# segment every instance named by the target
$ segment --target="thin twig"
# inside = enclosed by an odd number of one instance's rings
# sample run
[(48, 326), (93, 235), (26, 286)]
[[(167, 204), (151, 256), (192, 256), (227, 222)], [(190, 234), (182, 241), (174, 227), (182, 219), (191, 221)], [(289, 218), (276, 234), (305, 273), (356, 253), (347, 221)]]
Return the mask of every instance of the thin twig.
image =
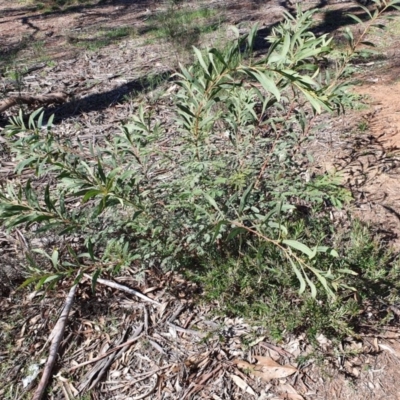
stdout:
[[(126, 386), (131, 386), (148, 378), (158, 373), (159, 372), (169, 368), (174, 365), (172, 364), (168, 364), (168, 365), (161, 367), (158, 368), (154, 370), (139, 374), (135, 376), (136, 379), (132, 381), (133, 380), (121, 381), (124, 383), (116, 386), (108, 390), (113, 391), (118, 390), (124, 388), (128, 387)], [(109, 383), (111, 382), (107, 382), (105, 383)]]
[(65, 305), (60, 317), (55, 326), (51, 335), (53, 338), (50, 348), (49, 355), (46, 364), (44, 368), (42, 377), (36, 390), (31, 400), (40, 400), (44, 393), (57, 357), (58, 350), (64, 333), (66, 324), (68, 317), (70, 311), (73, 303), (76, 291), (77, 285), (78, 284), (74, 284), (71, 288), (69, 293), (66, 299)]
[(185, 304), (180, 304), (178, 308), (177, 309), (168, 320), (168, 322), (172, 323), (180, 314), (186, 306)]
[[(142, 299), (158, 306), (161, 306), (161, 304), (137, 291), (124, 286), (112, 281), (107, 280), (100, 278), (98, 278), (96, 282), (113, 288), (116, 289), (126, 292)], [(90, 279), (92, 279), (91, 275), (85, 274), (84, 275), (84, 276)]]
[[(79, 385), (78, 389), (81, 394), (86, 388), (89, 385), (93, 382), (94, 377), (95, 377), (102, 373), (101, 371), (102, 371), (107, 362), (115, 356), (115, 352), (108, 357), (98, 362), (85, 376), (85, 380)], [(127, 329), (115, 344), (115, 346), (119, 345), (127, 340), (126, 335), (128, 331), (128, 329)], [(105, 351), (109, 350), (107, 348)]]
[(115, 347), (106, 353), (99, 356), (93, 359), (88, 361), (72, 367), (67, 370), (68, 372), (90, 364), (99, 361), (113, 353), (117, 350), (126, 346), (128, 346), (132, 344), (138, 340), (143, 336), (143, 334), (135, 338), (131, 339), (124, 343)]
[(145, 398), (151, 395), (156, 389), (158, 385), (159, 379), (158, 375), (156, 373), (155, 377), (156, 376), (155, 382), (152, 388), (145, 393), (139, 396), (133, 397), (130, 398), (133, 400), (140, 400)]
[(195, 335), (201, 337), (205, 337), (207, 334), (203, 332), (183, 328), (171, 323), (172, 322), (167, 322), (167, 324), (177, 331), (183, 333), (191, 335)]
[(221, 370), (222, 366), (220, 363), (216, 368), (215, 368), (209, 373), (203, 376), (203, 377), (198, 383), (194, 383), (191, 389), (190, 386), (187, 392), (186, 392), (182, 398), (182, 400), (184, 400), (190, 396), (192, 396), (198, 392), (203, 389), (205, 383), (214, 375)]
[[(102, 378), (104, 374), (108, 369), (112, 363), (118, 359), (122, 354), (128, 350), (129, 346), (130, 345), (126, 345), (115, 355), (115, 354), (111, 355), (99, 372), (96, 377), (91, 384), (89, 388), (89, 390), (93, 389), (96, 385)], [(134, 339), (140, 335), (143, 329), (143, 324), (141, 324), (130, 337), (129, 340), (130, 340)]]

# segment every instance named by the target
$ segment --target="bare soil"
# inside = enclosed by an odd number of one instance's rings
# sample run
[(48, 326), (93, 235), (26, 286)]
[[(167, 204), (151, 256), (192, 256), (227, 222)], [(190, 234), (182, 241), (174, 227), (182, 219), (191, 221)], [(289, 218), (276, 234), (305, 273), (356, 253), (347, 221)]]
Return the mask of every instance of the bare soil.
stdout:
[[(253, 364), (256, 356), (270, 356), (282, 364), (296, 367), (295, 358), (310, 351), (301, 338), (289, 337), (279, 345), (270, 343), (259, 327), (250, 326), (238, 319), (210, 317), (210, 310), (218, 305), (196, 306), (192, 296), (198, 288), (175, 275), (150, 271), (141, 284), (128, 272), (118, 283), (136, 288), (160, 305), (140, 300), (104, 286), (93, 297), (87, 284), (80, 287), (79, 299), (66, 332), (58, 365), (58, 374), (53, 377), (49, 398), (78, 398), (79, 391), (93, 387), (88, 398), (105, 399), (321, 399), (332, 400), (400, 399), (400, 346), (398, 325), (379, 331), (369, 329), (359, 339), (343, 343), (343, 354), (332, 355), (326, 360), (312, 359), (293, 376), (268, 383), (256, 378), (252, 379), (233, 362), (246, 359)], [(56, 115), (57, 133), (79, 135), (82, 142), (113, 135), (136, 109), (141, 95), (159, 96), (153, 83), (174, 71), (181, 54), (164, 41), (154, 39), (149, 32), (149, 17), (165, 9), (164, 2), (124, 1), (119, 0), (67, 7), (63, 10), (38, 10), (31, 4), (0, 0), (0, 66), (4, 72), (0, 80), (4, 97), (14, 93), (44, 94), (61, 91), (68, 94), (68, 102), (50, 107)], [(400, 249), (400, 84), (397, 80), (400, 69), (400, 33), (383, 51), (386, 57), (382, 63), (366, 61), (357, 75), (361, 83), (354, 90), (365, 97), (365, 108), (336, 118), (321, 116), (320, 122), (326, 126), (317, 135), (315, 144), (316, 168), (330, 172), (339, 172), (355, 197), (354, 213), (372, 225), (383, 237), (386, 245)], [(20, 282), (21, 276), (12, 274), (15, 261), (21, 253), (21, 237), (3, 232), (1, 237), (2, 279), (8, 283), (0, 286), (0, 304), (2, 316), (0, 323), (1, 399), (19, 399), (31, 387), (23, 388), (22, 379), (28, 376), (28, 366), (40, 363), (44, 346), (66, 297), (41, 299), (40, 292), (32, 295), (9, 291)], [(267, 30), (292, 6), (284, 2), (265, 2), (209, 1), (188, 4), (193, 8), (205, 5), (221, 14), (221, 29), (204, 36), (201, 41), (221, 41), (229, 37), (229, 24), (245, 27), (257, 21)], [(353, 8), (353, 3), (333, 4), (306, 3), (306, 7), (323, 6), (320, 27), (340, 36), (340, 17)], [(94, 360), (98, 355), (127, 340), (138, 328), (146, 339), (127, 349), (106, 368), (104, 362)], [(91, 50), (91, 43), (96, 43), (103, 33), (123, 26), (132, 28), (132, 34), (109, 43), (100, 49)], [(0, 174), (3, 181), (13, 177), (13, 161), (4, 158), (0, 163)], [(18, 86), (10, 72), (16, 69), (24, 72), (23, 84)], [(329, 355), (331, 343), (321, 336), (319, 342)], [(2, 126), (15, 109), (11, 109), (3, 114)], [(102, 369), (105, 375), (96, 387), (96, 376)], [(242, 344), (244, 339), (252, 343), (245, 348)], [(89, 360), (93, 362), (87, 366), (78, 365)]]

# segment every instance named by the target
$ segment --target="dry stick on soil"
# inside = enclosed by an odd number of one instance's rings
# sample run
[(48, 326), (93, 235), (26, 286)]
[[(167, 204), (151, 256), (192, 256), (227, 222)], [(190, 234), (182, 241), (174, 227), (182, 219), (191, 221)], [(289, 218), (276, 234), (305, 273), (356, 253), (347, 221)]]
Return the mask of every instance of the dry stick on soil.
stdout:
[(0, 102), (0, 112), (3, 112), (9, 108), (15, 105), (24, 104), (33, 105), (37, 104), (46, 105), (53, 103), (60, 103), (65, 102), (68, 98), (68, 94), (61, 92), (57, 92), (55, 93), (51, 93), (44, 95), (31, 96), (27, 95), (13, 96), (6, 99)]
[(206, 333), (189, 329), (186, 329), (173, 324), (169, 322), (166, 323), (170, 326), (178, 332), (179, 332), (191, 335), (195, 335), (200, 337), (204, 337), (208, 334)]
[(143, 334), (133, 339), (131, 339), (124, 343), (115, 347), (106, 353), (101, 355), (96, 358), (80, 364), (72, 367), (67, 370), (69, 372), (84, 366), (98, 361), (108, 356), (113, 353), (117, 350), (126, 346), (128, 346), (132, 344), (142, 337), (143, 335)]
[(126, 381), (122, 384), (116, 386), (110, 389), (109, 390), (109, 391), (113, 391), (122, 389), (128, 387), (126, 386), (131, 386), (137, 383), (149, 378), (154, 375), (155, 375), (159, 372), (172, 367), (173, 365), (174, 364), (169, 364), (167, 365), (159, 368), (145, 373), (139, 374), (134, 377), (138, 379)]
[(150, 389), (145, 393), (139, 396), (131, 397), (129, 398), (132, 400), (141, 400), (151, 395), (157, 388), (159, 382), (159, 378), (157, 374), (156, 377), (155, 382), (152, 388)]
[[(85, 375), (85, 380), (79, 385), (78, 389), (81, 394), (84, 391), (88, 385), (90, 385), (93, 380), (93, 379), (97, 374), (101, 373), (101, 371), (110, 359), (111, 357), (111, 359), (116, 355), (113, 353), (108, 357), (96, 363), (94, 367)], [(116, 344), (116, 345), (120, 345), (122, 342), (126, 341), (126, 337), (127, 329), (120, 338)]]
[(70, 290), (66, 300), (64, 308), (58, 321), (56, 325), (53, 330), (52, 335), (53, 339), (50, 347), (49, 356), (43, 371), (43, 374), (38, 386), (31, 400), (40, 400), (44, 393), (53, 368), (54, 364), (56, 360), (58, 351), (64, 332), (69, 313), (71, 309), (74, 299), (76, 291), (77, 285), (78, 284), (74, 284)]
[[(141, 298), (141, 299), (161, 307), (161, 304), (137, 291), (124, 286), (112, 281), (107, 280), (100, 278), (98, 278), (96, 282), (119, 290), (124, 291), (137, 297)], [(92, 278), (89, 274), (84, 274), (84, 276), (90, 279), (92, 279)]]
[(221, 369), (222, 365), (220, 364), (209, 373), (203, 376), (203, 378), (197, 383), (195, 382), (191, 388), (189, 387), (188, 391), (185, 394), (182, 398), (182, 400), (184, 400), (190, 396), (192, 396), (198, 392), (203, 389), (204, 385), (212, 376), (217, 374)]
[[(130, 345), (125, 345), (116, 355), (114, 354), (110, 356), (110, 357), (100, 371), (97, 376), (92, 383), (89, 388), (89, 390), (93, 389), (97, 383), (101, 380), (104, 374), (108, 369), (114, 361), (115, 361), (124, 353), (128, 350), (129, 346)], [(137, 338), (141, 333), (143, 329), (143, 324), (141, 324), (135, 331), (128, 340), (131, 340)]]

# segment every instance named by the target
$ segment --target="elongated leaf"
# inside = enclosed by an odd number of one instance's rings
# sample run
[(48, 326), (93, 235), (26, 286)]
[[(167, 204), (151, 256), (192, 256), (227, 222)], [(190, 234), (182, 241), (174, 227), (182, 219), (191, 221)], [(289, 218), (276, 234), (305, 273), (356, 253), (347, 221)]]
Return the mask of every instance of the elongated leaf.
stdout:
[(59, 280), (63, 275), (62, 275), (56, 274), (58, 275), (51, 275), (46, 278), (43, 282), (43, 284), (46, 284), (55, 280)]
[(209, 51), (209, 52), (213, 57), (214, 55), (217, 59), (223, 66), (224, 67), (222, 71), (219, 71), (217, 67), (216, 67), (214, 63), (213, 64), (216, 72), (224, 72), (224, 70), (228, 68), (228, 66), (224, 58), (220, 52), (216, 49), (214, 48)]
[(0, 208), (2, 211), (2, 213), (9, 215), (18, 215), (22, 212), (31, 210), (31, 208), (27, 206), (17, 204), (15, 205), (10, 205), (6, 203), (0, 203)]
[(34, 129), (36, 125), (35, 123), (35, 119), (40, 112), (42, 112), (43, 108), (39, 108), (32, 113), (29, 118), (28, 125), (30, 129)]
[(56, 222), (46, 223), (46, 224), (40, 227), (36, 228), (36, 230), (35, 232), (39, 233), (43, 233), (49, 231), (49, 230), (60, 229), (65, 227), (65, 222), (63, 221), (58, 221)]
[(306, 288), (306, 283), (304, 279), (303, 274), (301, 271), (292, 259), (288, 256), (289, 261), (292, 267), (292, 268), (296, 275), (300, 284), (299, 294), (305, 293), (304, 292)]
[(282, 57), (282, 60), (286, 59), (290, 48), (291, 40), (290, 34), (291, 33), (287, 32), (284, 38), (284, 40), (280, 56)]
[(331, 298), (335, 298), (336, 297), (332, 290), (331, 289), (326, 279), (322, 274), (322, 271), (312, 267), (309, 267), (309, 268), (314, 274), (321, 283), (323, 286), (326, 292)]
[(221, 214), (223, 214), (222, 213), (218, 206), (216, 202), (208, 193), (204, 192), (203, 191), (203, 195), (205, 198), (213, 208)]
[(240, 227), (234, 227), (230, 232), (227, 238), (228, 241), (243, 233), (245, 233), (248, 231), (244, 228)]
[(368, 41), (362, 41), (361, 44), (372, 47), (376, 47), (375, 43)]
[(254, 46), (255, 38), (256, 40), (257, 33), (259, 26), (258, 24), (254, 24), (251, 29), (246, 38), (249, 50), (253, 50)]
[(369, 19), (372, 19), (372, 15), (367, 7), (364, 6), (359, 3), (356, 5), (359, 7), (368, 15)]
[(98, 174), (100, 178), (102, 183), (105, 184), (107, 179), (106, 178), (103, 168), (103, 167), (99, 158), (98, 157), (97, 164), (97, 168)]
[(88, 248), (88, 252), (91, 259), (93, 261), (95, 260), (93, 244), (91, 240), (89, 240), (87, 244)]
[(37, 160), (37, 156), (32, 156), (22, 161), (16, 166), (15, 171), (18, 175), (19, 174), (27, 167), (31, 167), (32, 164)]
[(302, 243), (297, 241), (298, 240), (294, 240), (286, 239), (288, 240), (283, 240), (282, 243), (288, 246), (301, 252), (310, 258), (313, 254), (312, 250), (309, 247)]
[(200, 64), (204, 71), (207, 77), (208, 75), (209, 77), (209, 69), (204, 60), (203, 56), (198, 48), (194, 47), (193, 48), (193, 49)]
[(35, 282), (41, 278), (41, 276), (35, 275), (26, 279), (18, 288), (18, 290), (22, 289)]
[(189, 108), (183, 105), (178, 103), (178, 104), (175, 105), (184, 113), (185, 116), (185, 114), (190, 116), (191, 117), (196, 118), (196, 117)]
[(46, 206), (47, 206), (48, 210), (53, 211), (55, 211), (55, 207), (53, 202), (51, 201), (50, 194), (49, 184), (47, 184), (45, 190), (44, 198)]
[(218, 222), (214, 229), (214, 234), (213, 232), (212, 240), (210, 241), (214, 242), (217, 238), (221, 231), (221, 230), (225, 224), (226, 226), (227, 221), (222, 220)]
[(347, 17), (349, 17), (358, 23), (362, 24), (363, 22), (360, 18), (353, 14), (346, 14)]
[(279, 230), (285, 235), (289, 234), (287, 228), (283, 225), (282, 224), (271, 221), (269, 221), (268, 224), (271, 228), (274, 228)]
[(332, 256), (333, 257), (339, 257), (339, 255), (336, 250), (332, 249), (331, 247), (325, 246), (319, 246), (316, 248), (318, 252), (326, 253)]
[(101, 273), (101, 269), (96, 269), (96, 270), (92, 277), (91, 288), (92, 286), (92, 292), (95, 293), (96, 286), (98, 278), (99, 278)]
[(47, 123), (47, 129), (50, 130), (51, 130), (52, 124), (53, 126), (53, 122), (55, 115), (56, 114), (52, 114), (48, 120)]
[(256, 78), (266, 91), (271, 93), (275, 96), (278, 101), (280, 101), (281, 96), (280, 92), (275, 83), (272, 77), (268, 76), (266, 73), (260, 72), (258, 72), (254, 74)]
[(337, 271), (341, 273), (347, 274), (355, 276), (358, 276), (358, 272), (357, 274), (356, 272), (346, 268), (342, 268), (344, 269), (338, 269)]
[(312, 96), (312, 94), (301, 88), (299, 89), (302, 90), (302, 91), (304, 95), (311, 105), (315, 111), (319, 114), (320, 114), (322, 110), (321, 103), (320, 101)]
[(85, 203), (92, 198), (98, 196), (96, 195), (102, 194), (102, 191), (97, 189), (92, 189), (88, 191), (87, 191), (84, 196), (82, 200), (83, 203)]
[(244, 192), (241, 198), (238, 212), (240, 213), (241, 215), (247, 203), (249, 197), (254, 186), (254, 185), (253, 181), (247, 188)]
[(317, 290), (314, 283), (311, 281), (307, 274), (303, 271), (302, 271), (309, 287), (310, 287), (311, 291), (311, 295), (314, 299), (317, 295)]
[(44, 112), (42, 112), (39, 117), (38, 120), (37, 125), (39, 129), (42, 129), (43, 120), (44, 114)]
[(59, 258), (59, 254), (58, 250), (54, 250), (52, 254), (51, 259), (53, 266), (56, 269), (58, 269)]
[(44, 256), (50, 260), (51, 260), (51, 256), (44, 250), (40, 248), (36, 249), (34, 249), (33, 252), (40, 254)]
[(39, 215), (36, 213), (32, 213), (34, 214), (25, 215), (6, 221), (6, 226), (9, 228), (16, 227), (24, 223), (29, 223), (31, 224), (35, 222), (38, 222), (51, 219), (51, 217), (47, 216)]

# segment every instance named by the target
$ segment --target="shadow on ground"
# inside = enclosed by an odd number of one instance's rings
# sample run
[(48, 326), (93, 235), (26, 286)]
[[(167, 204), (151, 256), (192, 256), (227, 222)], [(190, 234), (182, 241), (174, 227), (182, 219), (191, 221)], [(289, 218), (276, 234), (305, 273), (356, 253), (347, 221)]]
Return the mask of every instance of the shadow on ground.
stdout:
[(90, 94), (89, 95), (79, 99), (72, 99), (53, 110), (56, 116), (55, 122), (59, 122), (63, 120), (77, 115), (106, 109), (122, 101), (125, 96), (133, 95), (134, 96), (154, 88), (154, 82), (163, 82), (169, 79), (173, 71), (165, 71), (152, 76), (151, 80), (146, 76), (144, 76), (121, 85), (112, 90), (105, 92)]

